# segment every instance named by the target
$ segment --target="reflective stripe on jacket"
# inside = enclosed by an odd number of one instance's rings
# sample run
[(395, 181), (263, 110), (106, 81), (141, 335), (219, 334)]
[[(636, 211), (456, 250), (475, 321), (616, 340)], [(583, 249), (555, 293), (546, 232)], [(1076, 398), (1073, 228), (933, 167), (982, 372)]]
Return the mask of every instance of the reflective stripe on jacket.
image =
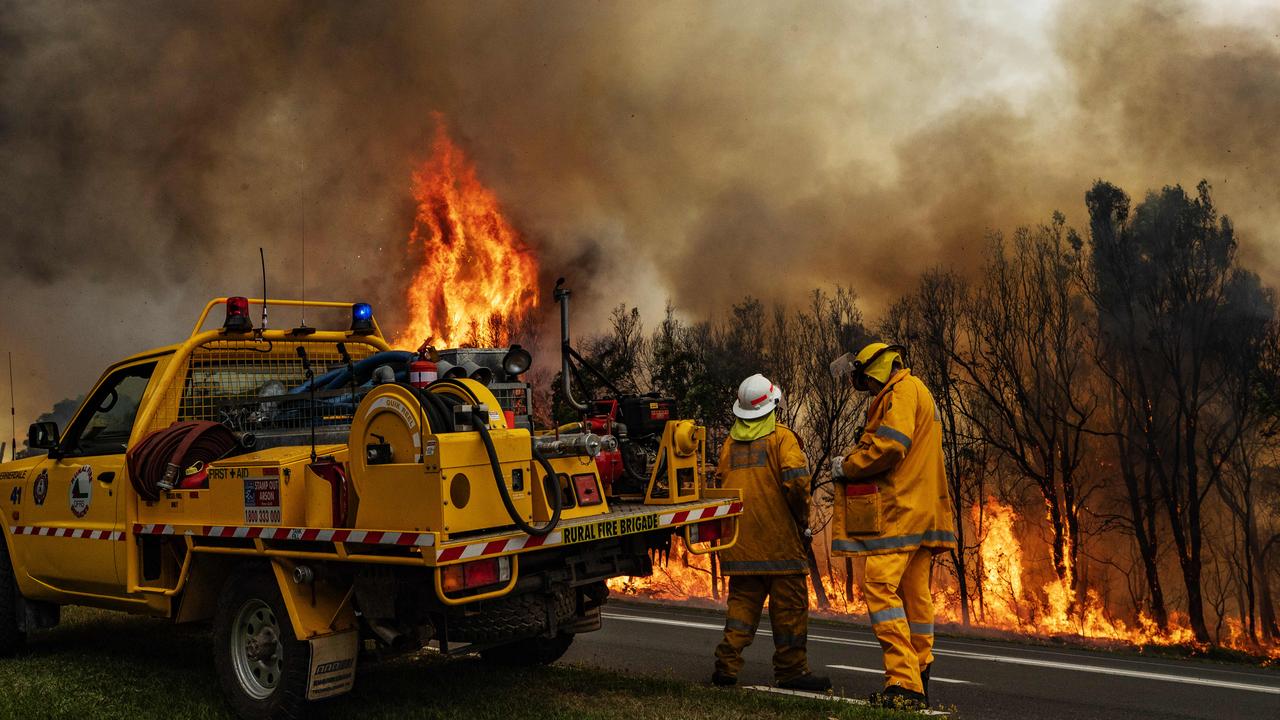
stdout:
[(845, 457), (843, 468), (847, 479), (836, 483), (835, 519), (831, 552), (836, 555), (855, 556), (911, 551), (922, 546), (938, 551), (956, 547), (955, 527), (945, 470), (940, 415), (932, 395), (922, 382), (905, 369), (897, 372), (872, 402), (867, 415), (867, 423), (857, 446)]
[(744, 498), (737, 545), (719, 553), (721, 570), (725, 575), (787, 575), (808, 573), (807, 553), (800, 540), (797, 517), (807, 526), (810, 497), (810, 475), (806, 457), (794, 432), (780, 423), (773, 432), (752, 441), (725, 440), (716, 472), (722, 487), (740, 489)]

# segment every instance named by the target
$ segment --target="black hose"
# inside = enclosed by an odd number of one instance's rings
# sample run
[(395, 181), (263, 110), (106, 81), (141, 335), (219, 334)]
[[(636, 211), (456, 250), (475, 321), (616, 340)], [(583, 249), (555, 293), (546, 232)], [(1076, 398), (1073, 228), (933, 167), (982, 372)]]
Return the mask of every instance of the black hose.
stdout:
[(554, 490), (546, 489), (553, 499), (553, 514), (547, 524), (540, 528), (525, 522), (515, 507), (504, 480), (504, 474), (487, 427), (489, 419), (486, 413), (475, 411), (474, 416), (476, 428), (480, 435), (488, 456), (501, 499), (509, 516), (517, 527), (531, 536), (546, 536), (558, 526), (563, 506), (563, 502), (557, 474), (548, 462), (536, 449), (532, 449), (533, 456), (542, 467), (545, 474), (544, 481), (551, 479)]
[(424, 406), (428, 421), (433, 433), (454, 432), (455, 426), (452, 408), (441, 395), (425, 389), (414, 389)]

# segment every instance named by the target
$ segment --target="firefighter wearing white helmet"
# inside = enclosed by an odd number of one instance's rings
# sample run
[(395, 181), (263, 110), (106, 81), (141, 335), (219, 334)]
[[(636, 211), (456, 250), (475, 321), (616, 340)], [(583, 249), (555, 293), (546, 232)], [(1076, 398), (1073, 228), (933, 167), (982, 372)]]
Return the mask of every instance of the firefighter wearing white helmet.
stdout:
[(929, 389), (906, 367), (903, 347), (878, 342), (866, 345), (857, 355), (845, 354), (830, 365), (834, 376), (850, 378), (855, 388), (873, 395), (863, 431), (855, 448), (833, 460), (832, 471), (836, 492), (831, 554), (856, 557), (858, 575), (873, 629), (884, 651), (885, 689), (871, 700), (889, 706), (919, 707), (928, 704), (928, 677), (933, 658), (933, 609), (930, 585), (932, 556), (956, 547), (955, 529), (945, 472), (940, 414)]
[(806, 585), (810, 475), (805, 455), (796, 434), (776, 420), (776, 411), (782, 400), (782, 391), (760, 373), (742, 381), (732, 411), (737, 418), (721, 451), (717, 472), (721, 487), (741, 489), (744, 509), (736, 545), (719, 553), (721, 571), (730, 578), (724, 639), (716, 649), (716, 662), (712, 682), (722, 686), (734, 685), (744, 662), (742, 652), (753, 641), (764, 603), (768, 600), (774, 647), (773, 661), (775, 680), (780, 687), (813, 691), (828, 690), (831, 680), (811, 674), (807, 662), (808, 589)]

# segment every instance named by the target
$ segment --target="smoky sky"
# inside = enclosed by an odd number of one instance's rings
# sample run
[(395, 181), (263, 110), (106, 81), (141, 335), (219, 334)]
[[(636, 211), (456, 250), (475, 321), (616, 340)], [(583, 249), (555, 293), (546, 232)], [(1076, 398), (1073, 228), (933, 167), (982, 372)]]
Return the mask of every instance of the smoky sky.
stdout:
[(413, 271), (405, 243), (412, 220), (410, 173), (426, 156), (438, 112), (539, 255), (547, 280), (564, 274), (578, 291), (579, 327), (591, 327), (616, 303), (638, 304), (652, 315), (668, 300), (694, 318), (748, 295), (793, 302), (814, 286), (851, 285), (873, 314), (933, 266), (976, 272), (987, 232), (1048, 220), (1054, 209), (1083, 226), (1083, 194), (1095, 178), (1109, 179), (1139, 197), (1151, 187), (1209, 179), (1220, 207), (1236, 221), (1246, 262), (1274, 286), (1280, 254), (1280, 187), (1273, 180), (1280, 154), (1280, 15), (1265, 4), (1046, 2), (976, 10), (947, 2), (772, 3), (10, 2), (0, 1), (0, 261), (4, 274), (0, 348), (16, 351), (20, 414), (28, 419), (88, 385), (107, 361), (183, 337), (208, 297), (259, 292), (258, 247), (266, 248), (271, 295), (301, 295), (319, 299), (369, 299), (389, 327), (402, 320), (403, 289)]

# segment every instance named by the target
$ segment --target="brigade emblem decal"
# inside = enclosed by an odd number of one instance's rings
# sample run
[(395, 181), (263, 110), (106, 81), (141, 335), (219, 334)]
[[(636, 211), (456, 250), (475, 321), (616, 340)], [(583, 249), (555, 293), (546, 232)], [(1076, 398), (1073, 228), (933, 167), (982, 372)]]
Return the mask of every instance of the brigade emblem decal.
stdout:
[(93, 474), (91, 466), (83, 465), (75, 473), (70, 484), (69, 497), (70, 508), (75, 517), (82, 518), (86, 515), (90, 507), (92, 499), (92, 484)]
[(48, 474), (47, 470), (42, 470), (37, 477), (34, 482), (32, 490), (32, 496), (36, 506), (43, 506), (48, 492)]

